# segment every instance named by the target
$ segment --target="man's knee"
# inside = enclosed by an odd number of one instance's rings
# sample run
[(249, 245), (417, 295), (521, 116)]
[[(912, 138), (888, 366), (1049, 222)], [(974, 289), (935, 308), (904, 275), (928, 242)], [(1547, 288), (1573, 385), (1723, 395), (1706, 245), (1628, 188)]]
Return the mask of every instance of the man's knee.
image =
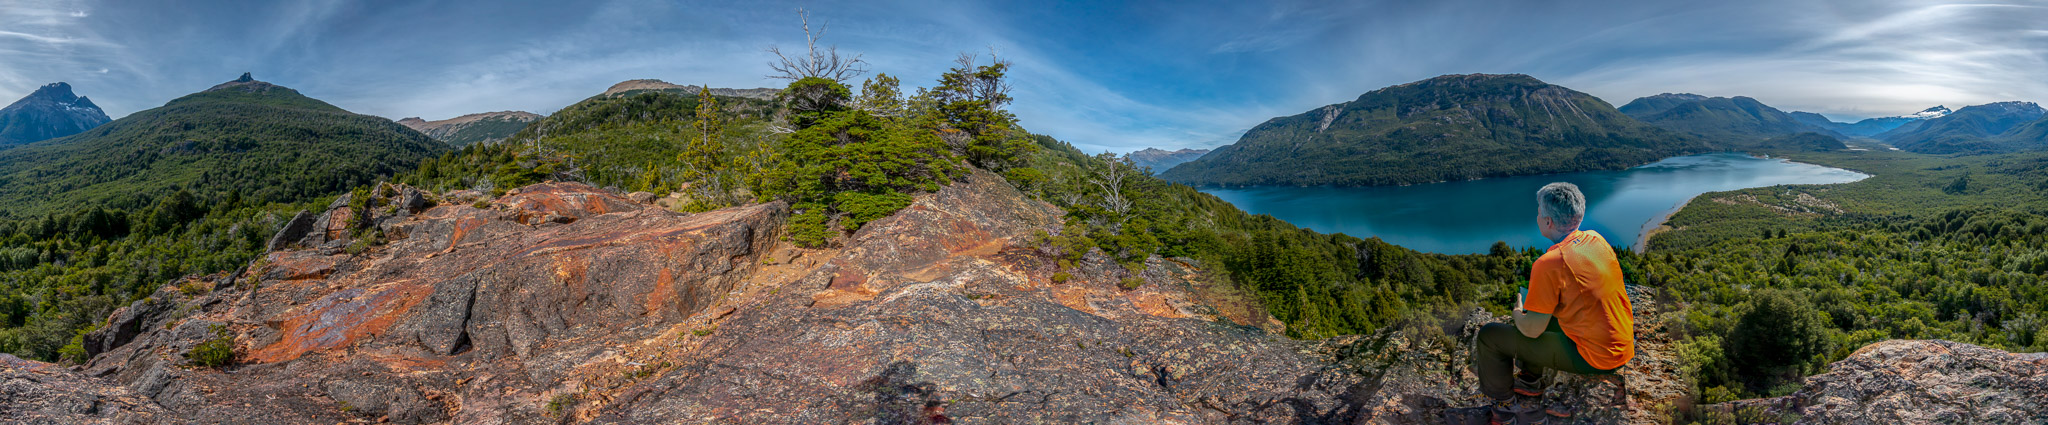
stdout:
[(1526, 338), (1513, 324), (1505, 323), (1492, 323), (1483, 326), (1478, 333), (1479, 344), (1496, 347), (1501, 347), (1514, 341), (1519, 338)]

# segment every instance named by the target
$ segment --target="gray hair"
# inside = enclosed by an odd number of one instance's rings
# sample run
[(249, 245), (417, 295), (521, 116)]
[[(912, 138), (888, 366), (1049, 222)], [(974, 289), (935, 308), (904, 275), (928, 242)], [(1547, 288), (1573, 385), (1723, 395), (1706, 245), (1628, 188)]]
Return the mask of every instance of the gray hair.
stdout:
[(1576, 185), (1566, 182), (1555, 182), (1542, 187), (1536, 193), (1539, 214), (1548, 218), (1562, 226), (1575, 227), (1584, 217), (1586, 200), (1584, 195)]

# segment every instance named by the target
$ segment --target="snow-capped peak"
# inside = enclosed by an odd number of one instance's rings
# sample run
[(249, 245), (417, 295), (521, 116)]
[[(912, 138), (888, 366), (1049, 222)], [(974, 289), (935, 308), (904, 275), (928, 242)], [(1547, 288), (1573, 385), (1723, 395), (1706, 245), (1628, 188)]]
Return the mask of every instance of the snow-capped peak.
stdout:
[(1944, 106), (1939, 105), (1921, 111), (1916, 113), (1900, 116), (1900, 118), (1921, 119), (1931, 119), (1941, 117), (1953, 112)]

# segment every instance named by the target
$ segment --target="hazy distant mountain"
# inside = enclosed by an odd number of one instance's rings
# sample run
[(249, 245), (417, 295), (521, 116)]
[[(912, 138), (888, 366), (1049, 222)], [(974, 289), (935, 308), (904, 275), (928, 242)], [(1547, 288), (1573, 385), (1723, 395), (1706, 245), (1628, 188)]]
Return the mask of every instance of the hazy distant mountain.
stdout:
[(1931, 154), (2004, 152), (2031, 149), (2040, 146), (2030, 143), (2022, 133), (2031, 131), (2032, 124), (2048, 115), (2048, 111), (2033, 102), (2010, 101), (1965, 107), (1940, 117), (1926, 120), (1914, 126), (1903, 126), (1896, 130), (1885, 134), (1883, 140), (1902, 150)]
[[(677, 85), (654, 79), (636, 79), (617, 83), (598, 96), (611, 96), (627, 94), (644, 91), (660, 91), (680, 93), (695, 95), (701, 90), (701, 86), (689, 85)], [(719, 96), (740, 97), (767, 100), (771, 100), (781, 91), (777, 89), (765, 88), (744, 89), (718, 88), (710, 88), (711, 95)]]
[(43, 86), (25, 97), (0, 110), (0, 148), (29, 143), (76, 134), (108, 122), (110, 118), (86, 97), (75, 96), (70, 85), (62, 81)]
[(1847, 126), (1849, 124), (1833, 121), (1820, 114), (1800, 111), (1787, 111), (1788, 116), (1792, 117), (1795, 121), (1816, 127), (1831, 130), (1840, 133), (1839, 129)]
[(1650, 126), (1630, 118), (1598, 98), (1526, 76), (1473, 74), (1443, 76), (1367, 92), (1353, 101), (1330, 105), (1293, 116), (1274, 118), (1249, 130), (1239, 141), (1160, 174), (1163, 179), (1197, 185), (1241, 186), (1254, 185), (1392, 185), (1628, 167), (1675, 155), (1708, 151), (1698, 139)]
[(164, 195), (183, 189), (205, 198), (236, 193), (245, 202), (295, 202), (340, 192), (416, 167), (420, 160), (448, 151), (447, 145), (389, 120), (350, 112), (283, 87), (256, 80), (245, 74), (239, 79), (167, 102), (164, 106), (134, 113), (83, 133), (0, 151), (0, 216), (27, 216), (97, 204), (120, 208), (144, 208)]
[(1818, 114), (1795, 111), (1789, 112), (1794, 118), (1811, 125), (1829, 129), (1846, 136), (1857, 137), (1874, 137), (1882, 133), (1893, 130), (1901, 126), (1927, 119), (1938, 118), (1952, 112), (1944, 106), (1935, 106), (1916, 113), (1898, 116), (1870, 118), (1851, 123), (1834, 122)]
[(1210, 152), (1210, 149), (1181, 149), (1173, 151), (1169, 151), (1153, 148), (1148, 148), (1128, 154), (1130, 158), (1137, 166), (1149, 168), (1155, 174), (1159, 174), (1180, 164), (1195, 160)]
[(444, 120), (426, 121), (416, 116), (397, 120), (401, 124), (455, 147), (465, 146), (470, 144), (495, 141), (504, 139), (523, 129), (529, 124), (542, 119), (541, 115), (520, 111), (503, 111), (471, 114)]
[(2001, 141), (2018, 150), (2032, 150), (2048, 147), (2048, 115), (2029, 123), (2014, 127), (2000, 136)]
[(1666, 129), (1694, 134), (1705, 137), (1709, 143), (1729, 148), (1750, 147), (1763, 140), (1811, 132), (1839, 138), (1844, 136), (1826, 128), (1808, 124), (1789, 114), (1748, 97), (1738, 96), (1733, 98), (1713, 97), (1700, 99), (1671, 106), (1660, 112), (1637, 116), (1640, 120)]
[(1687, 93), (1665, 93), (1656, 95), (1638, 98), (1619, 108), (1617, 110), (1632, 117), (1639, 118), (1660, 113), (1682, 104), (1708, 99), (1708, 97), (1700, 95)]

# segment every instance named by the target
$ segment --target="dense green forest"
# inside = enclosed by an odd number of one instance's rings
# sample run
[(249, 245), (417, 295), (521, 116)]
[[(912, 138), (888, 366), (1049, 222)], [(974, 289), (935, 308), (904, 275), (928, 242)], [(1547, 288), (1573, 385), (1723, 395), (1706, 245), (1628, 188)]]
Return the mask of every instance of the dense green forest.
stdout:
[(1785, 394), (1797, 388), (1797, 377), (1817, 372), (1868, 343), (1888, 339), (1946, 339), (2023, 352), (2048, 351), (2042, 320), (2048, 311), (2048, 214), (2048, 156), (2038, 152), (2007, 155), (1946, 157), (1894, 152), (1786, 153), (1797, 160), (1873, 173), (1868, 180), (1836, 185), (1792, 185), (1703, 194), (1668, 220), (1675, 230), (1653, 236), (1642, 262), (1644, 281), (1687, 304), (1685, 338), (1680, 350), (1704, 401), (1722, 401), (1748, 396)]
[(163, 285), (184, 276), (235, 270), (262, 254), (267, 241), (296, 210), (323, 208), (331, 197), (313, 198), (297, 204), (254, 204), (232, 193), (221, 197), (205, 197), (181, 190), (164, 195), (145, 207), (132, 211), (93, 206), (26, 220), (0, 220), (0, 351), (28, 358), (77, 362), (84, 360), (80, 337), (106, 318), (112, 310), (149, 295)]

